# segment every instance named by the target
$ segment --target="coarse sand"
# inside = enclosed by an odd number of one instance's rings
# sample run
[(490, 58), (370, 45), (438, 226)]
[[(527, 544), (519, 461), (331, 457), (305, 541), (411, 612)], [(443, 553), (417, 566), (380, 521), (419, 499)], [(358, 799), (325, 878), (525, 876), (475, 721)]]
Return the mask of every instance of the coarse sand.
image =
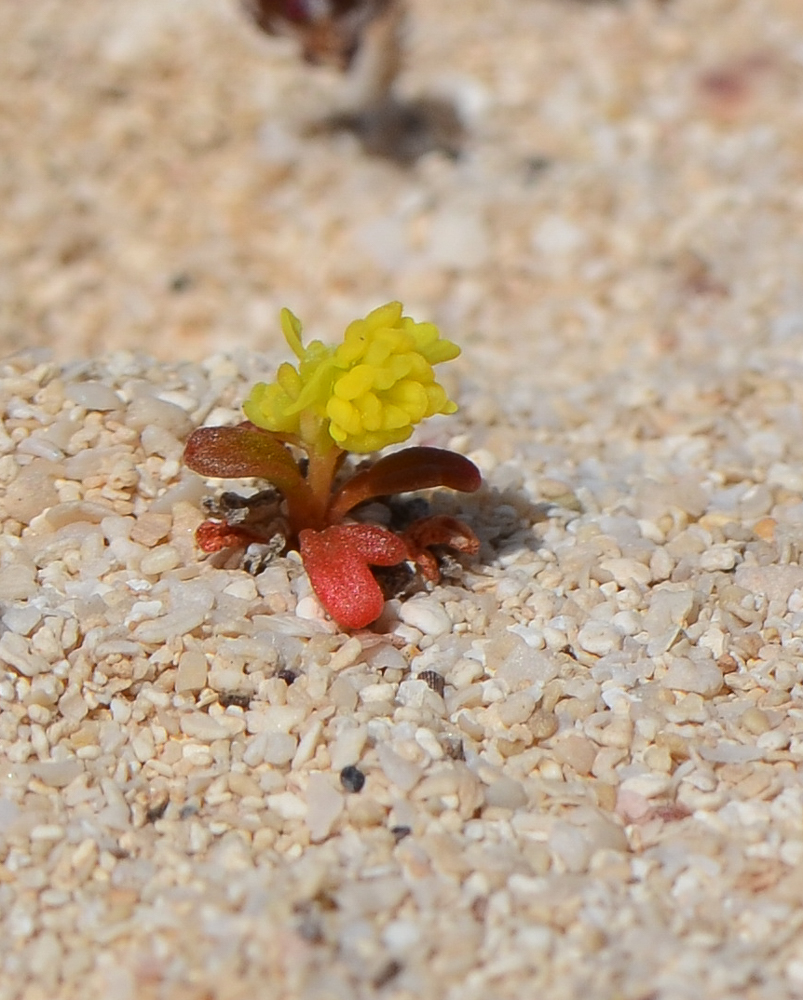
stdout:
[[(803, 998), (803, 6), (799, 0), (440, 0), (412, 0), (398, 99), (448, 101), (464, 124), (459, 150), (427, 152), (410, 165), (367, 154), (356, 135), (320, 125), (339, 108), (342, 81), (334, 71), (304, 65), (291, 41), (258, 34), (231, 0), (0, 0), (0, 262), (0, 1000), (699, 1000)], [(248, 387), (286, 358), (277, 312), (287, 304), (313, 337), (336, 341), (349, 320), (392, 298), (464, 348), (443, 375), (460, 412), (428, 421), (414, 439), (469, 455), (486, 479), (476, 495), (431, 494), (430, 509), (464, 518), (482, 541), (440, 584), (389, 602), (376, 628), (344, 635), (325, 617), (294, 552), (249, 574), (233, 553), (202, 557), (193, 540), (205, 497), (221, 489), (182, 467), (183, 442), (195, 426), (237, 422)]]

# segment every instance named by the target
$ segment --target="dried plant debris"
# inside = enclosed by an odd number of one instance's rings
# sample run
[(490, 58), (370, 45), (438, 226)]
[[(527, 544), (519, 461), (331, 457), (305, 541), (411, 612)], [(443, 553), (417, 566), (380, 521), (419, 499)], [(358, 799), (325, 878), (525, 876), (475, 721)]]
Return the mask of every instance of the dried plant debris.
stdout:
[(331, 65), (349, 74), (346, 107), (307, 127), (304, 131), (310, 136), (340, 131), (353, 133), (368, 154), (383, 157), (407, 166), (433, 150), (453, 158), (459, 156), (465, 137), (465, 130), (456, 106), (445, 98), (423, 97), (415, 100), (401, 99), (395, 92), (395, 83), (402, 66), (403, 45), (402, 40), (405, 5), (402, 0), (243, 0), (245, 9), (260, 28), (272, 34), (284, 34), (298, 39), (303, 57), (308, 63)]
[(366, 108), (336, 113), (309, 127), (306, 131), (311, 136), (328, 132), (346, 131), (356, 135), (366, 153), (395, 161), (403, 166), (409, 166), (428, 153), (437, 152), (455, 160), (461, 153), (466, 139), (466, 131), (456, 107), (449, 101), (432, 97), (426, 97), (413, 101), (404, 101), (392, 98)]
[(377, 19), (387, 20), (390, 15), (397, 17), (402, 5), (398, 0), (241, 0), (244, 9), (259, 27), (270, 34), (287, 35), (300, 40), (304, 59), (313, 64), (328, 63), (345, 70), (351, 66), (365, 40), (366, 34)]

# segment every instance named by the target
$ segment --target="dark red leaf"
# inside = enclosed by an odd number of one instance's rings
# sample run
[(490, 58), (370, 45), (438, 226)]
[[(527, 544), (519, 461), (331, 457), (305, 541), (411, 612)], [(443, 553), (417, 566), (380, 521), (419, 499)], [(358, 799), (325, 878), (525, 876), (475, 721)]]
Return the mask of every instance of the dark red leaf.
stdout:
[(233, 427), (213, 427), (196, 429), (187, 440), (184, 453), (185, 464), (194, 471), (206, 477), (231, 478), (257, 477), (268, 482), (285, 495), (299, 491), (308, 492), (308, 488), (292, 456), (285, 446), (269, 434), (247, 423)]
[(301, 531), (299, 536), (300, 552), (313, 589), (326, 610), (339, 625), (352, 629), (365, 627), (379, 617), (384, 607), (384, 599), (379, 585), (370, 570), (369, 565), (389, 566), (397, 564), (407, 559), (407, 546), (403, 540), (384, 528), (363, 524), (334, 525), (320, 532), (309, 529)]
[(463, 456), (448, 450), (429, 447), (412, 447), (389, 455), (376, 461), (372, 466), (355, 474), (337, 492), (330, 507), (330, 519), (336, 522), (357, 504), (379, 496), (442, 486), (464, 492), (473, 492), (481, 486), (481, 474), (475, 465)]

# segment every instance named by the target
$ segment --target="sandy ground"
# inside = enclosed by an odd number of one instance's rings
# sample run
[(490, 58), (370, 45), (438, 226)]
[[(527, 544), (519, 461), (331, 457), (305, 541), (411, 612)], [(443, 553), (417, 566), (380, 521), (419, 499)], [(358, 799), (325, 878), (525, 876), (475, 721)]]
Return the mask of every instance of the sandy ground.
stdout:
[[(0, 0), (0, 192), (0, 406), (0, 664), (0, 998), (394, 998), (775, 998), (803, 996), (803, 545), (803, 186), (803, 10), (798, 0), (676, 0), (612, 3), (563, 0), (413, 0), (399, 97), (451, 101), (466, 129), (456, 157), (434, 149), (409, 166), (367, 154), (354, 135), (316, 127), (341, 104), (338, 74), (302, 65), (292, 42), (259, 35), (225, 0)], [(392, 298), (464, 347), (445, 380), (462, 409), (418, 438), (467, 453), (486, 475), (480, 494), (431, 502), (468, 520), (483, 541), (479, 557), (438, 587), (389, 604), (377, 631), (343, 636), (324, 619), (292, 554), (252, 577), (230, 561), (200, 559), (191, 539), (207, 486), (181, 468), (182, 443), (194, 425), (235, 421), (249, 385), (285, 357), (276, 317), (284, 304), (302, 317), (310, 335), (334, 341), (350, 319)]]

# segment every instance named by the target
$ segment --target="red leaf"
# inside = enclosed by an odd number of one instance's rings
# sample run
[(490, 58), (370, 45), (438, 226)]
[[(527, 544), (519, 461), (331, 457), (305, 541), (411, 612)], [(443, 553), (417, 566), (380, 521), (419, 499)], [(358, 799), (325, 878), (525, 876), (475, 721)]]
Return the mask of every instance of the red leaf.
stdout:
[(231, 478), (257, 477), (269, 482), (284, 494), (309, 490), (289, 450), (267, 432), (263, 432), (247, 422), (233, 427), (208, 427), (196, 429), (187, 440), (184, 453), (185, 464), (194, 471), (206, 477)]
[(412, 523), (402, 535), (407, 545), (409, 559), (416, 562), (422, 575), (431, 581), (438, 582), (440, 575), (437, 560), (429, 549), (434, 545), (442, 545), (463, 553), (476, 554), (480, 546), (479, 540), (471, 528), (461, 521), (448, 515), (435, 515), (420, 519)]
[(313, 589), (327, 611), (340, 626), (353, 629), (365, 627), (379, 617), (384, 607), (384, 599), (379, 585), (370, 570), (369, 565), (391, 566), (407, 559), (407, 546), (403, 540), (384, 528), (363, 524), (334, 525), (320, 532), (307, 529), (299, 533), (300, 552)]
[(389, 455), (376, 461), (372, 466), (355, 474), (338, 491), (330, 506), (330, 520), (337, 521), (356, 505), (374, 497), (442, 486), (464, 492), (473, 492), (481, 486), (481, 474), (475, 465), (463, 456), (445, 449), (429, 447), (413, 447)]
[(241, 528), (229, 526), (225, 521), (206, 520), (196, 530), (195, 536), (196, 542), (203, 552), (209, 553), (216, 552), (224, 548), (230, 547), (234, 548), (246, 546), (252, 542), (260, 539)]

